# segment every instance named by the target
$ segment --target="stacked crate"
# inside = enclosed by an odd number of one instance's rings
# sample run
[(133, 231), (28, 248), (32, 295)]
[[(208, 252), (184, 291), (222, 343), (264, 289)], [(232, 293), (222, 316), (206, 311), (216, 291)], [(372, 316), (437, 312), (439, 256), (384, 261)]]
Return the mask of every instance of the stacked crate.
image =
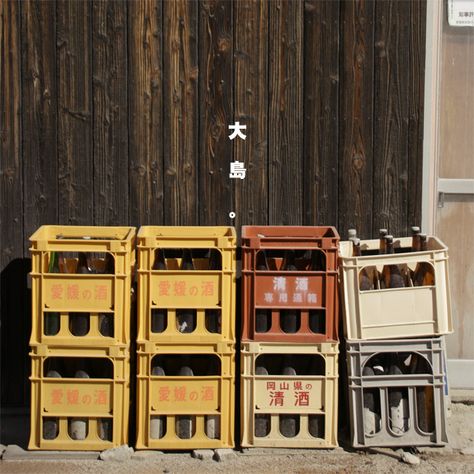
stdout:
[[(343, 295), (344, 327), (347, 349), (348, 383), (352, 443), (354, 447), (443, 445), (447, 442), (445, 416), (444, 386), (446, 377), (443, 335), (452, 332), (448, 270), (448, 254), (446, 246), (436, 237), (429, 237), (426, 251), (413, 252), (411, 248), (412, 238), (399, 238), (394, 240), (395, 254), (378, 255), (379, 240), (361, 241), (361, 256), (353, 256), (353, 242), (340, 242), (340, 266)], [(385, 265), (395, 265), (406, 277), (406, 285), (400, 288), (382, 288), (377, 275), (381, 274)], [(434, 283), (422, 286), (414, 286), (412, 276), (418, 264), (427, 265), (434, 275)], [(360, 272), (376, 275), (374, 287), (369, 290), (360, 290)]]
[(243, 447), (293, 447), (324, 448), (337, 446), (338, 348), (338, 321), (337, 258), (339, 237), (334, 227), (248, 226), (242, 228), (242, 309), (243, 315), (241, 353), (241, 426)]
[(235, 335), (235, 298), (236, 238), (235, 229), (230, 227), (157, 227), (145, 226), (140, 228), (138, 235), (138, 288), (137, 437), (136, 448), (141, 449), (185, 449), (234, 447)]
[(130, 298), (132, 273), (135, 262), (135, 228), (129, 227), (41, 226), (31, 237), (32, 271), (32, 330), (30, 342), (32, 370), (31, 377), (31, 427), (29, 448), (48, 450), (102, 450), (127, 443), (130, 396)]

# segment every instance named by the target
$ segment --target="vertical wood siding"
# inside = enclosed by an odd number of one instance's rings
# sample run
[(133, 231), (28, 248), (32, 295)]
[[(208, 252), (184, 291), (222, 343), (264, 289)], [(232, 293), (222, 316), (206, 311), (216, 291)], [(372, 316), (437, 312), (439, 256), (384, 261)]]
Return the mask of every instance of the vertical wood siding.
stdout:
[[(3, 376), (20, 380), (5, 360), (18, 352), (11, 341), (28, 331), (27, 318), (28, 304), (17, 302), (25, 299), (29, 235), (41, 224), (148, 225), (233, 225), (257, 224), (336, 225), (344, 238), (348, 227), (356, 227), (363, 239), (376, 235), (379, 227), (387, 227), (395, 235), (406, 234), (410, 226), (421, 222), (421, 183), (426, 1), (242, 0), (180, 0), (0, 1), (1, 76), (0, 81), (0, 268), (2, 280), (1, 318)], [(2, 404), (21, 405), (26, 402), (10, 384), (2, 384)], [(228, 125), (236, 121), (246, 125), (247, 140), (228, 140)], [(229, 178), (230, 162), (236, 160), (243, 162), (248, 174), (245, 180)], [(228, 218), (231, 211), (236, 213), (235, 221)]]

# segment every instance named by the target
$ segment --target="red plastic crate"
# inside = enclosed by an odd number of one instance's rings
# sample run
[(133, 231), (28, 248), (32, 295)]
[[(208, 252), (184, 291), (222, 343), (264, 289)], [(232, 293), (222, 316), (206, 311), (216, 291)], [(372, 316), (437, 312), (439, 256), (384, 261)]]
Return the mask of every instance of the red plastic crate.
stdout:
[[(243, 226), (242, 231), (242, 278), (243, 312), (242, 340), (264, 342), (321, 342), (338, 340), (338, 286), (337, 258), (339, 237), (335, 227), (257, 226)], [(298, 323), (291, 333), (286, 331), (280, 326), (280, 320), (285, 325), (288, 317), (296, 310)], [(267, 332), (257, 332), (256, 321), (259, 312), (265, 312), (269, 323)], [(296, 270), (283, 270), (285, 252), (294, 250)], [(267, 269), (257, 269), (258, 264), (263, 262), (262, 253), (266, 256)], [(315, 261), (319, 264), (314, 267)]]

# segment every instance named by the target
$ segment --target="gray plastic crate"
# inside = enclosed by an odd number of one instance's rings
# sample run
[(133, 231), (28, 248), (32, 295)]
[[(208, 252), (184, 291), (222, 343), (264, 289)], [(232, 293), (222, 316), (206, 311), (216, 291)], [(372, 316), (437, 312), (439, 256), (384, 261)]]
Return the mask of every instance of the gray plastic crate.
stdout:
[[(351, 419), (351, 440), (354, 447), (442, 446), (447, 443), (444, 388), (445, 378), (443, 359), (443, 340), (439, 338), (391, 340), (347, 341), (347, 357), (350, 413)], [(372, 398), (372, 412), (364, 407), (364, 398)], [(376, 374), (363, 374), (366, 367), (370, 367)], [(394, 373), (393, 367), (400, 369), (400, 373)], [(398, 397), (402, 392), (403, 400)]]

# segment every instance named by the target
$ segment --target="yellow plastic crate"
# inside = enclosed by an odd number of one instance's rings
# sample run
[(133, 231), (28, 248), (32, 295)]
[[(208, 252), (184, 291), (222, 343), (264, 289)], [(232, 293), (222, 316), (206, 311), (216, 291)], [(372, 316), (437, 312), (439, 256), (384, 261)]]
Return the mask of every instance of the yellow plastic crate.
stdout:
[[(372, 255), (353, 256), (352, 242), (340, 242), (340, 268), (343, 294), (344, 324), (345, 335), (349, 340), (392, 339), (407, 337), (417, 337), (449, 334), (453, 332), (448, 269), (448, 249), (438, 238), (430, 236), (427, 243), (428, 250), (423, 252), (411, 252), (412, 237), (398, 238), (394, 240), (395, 254), (385, 255), (378, 255), (379, 240), (361, 240), (361, 252), (372, 252)], [(375, 267), (380, 273), (385, 265), (391, 264), (405, 266), (414, 271), (418, 262), (425, 262), (433, 268), (435, 279), (434, 285), (398, 288), (376, 289), (363, 291), (359, 290), (359, 274), (364, 267), (371, 270)], [(403, 247), (408, 251), (402, 252)]]
[[(241, 430), (243, 447), (329, 448), (338, 446), (337, 437), (338, 384), (338, 343), (301, 344), (295, 343), (264, 343), (250, 342), (241, 344)], [(280, 431), (285, 416), (294, 419), (296, 436), (286, 436)], [(296, 375), (281, 375), (282, 361), (290, 361), (296, 370)], [(256, 435), (256, 424), (262, 422), (268, 426), (266, 436)], [(307, 375), (308, 368), (316, 362), (320, 375)], [(311, 434), (310, 424), (317, 420), (320, 430), (316, 435)], [(256, 375), (258, 365), (267, 367), (268, 375)]]
[[(137, 378), (137, 449), (184, 450), (204, 448), (233, 448), (234, 442), (235, 347), (232, 343), (212, 343), (200, 345), (165, 345), (148, 342), (138, 345)], [(183, 359), (196, 375), (178, 375)], [(208, 436), (208, 423), (218, 421), (218, 429), (213, 428), (212, 437)], [(163, 370), (160, 375), (153, 375), (156, 362)], [(190, 424), (189, 432), (180, 431), (183, 422)], [(217, 368), (211, 375), (202, 375), (203, 371), (207, 373), (214, 371), (210, 367)], [(161, 429), (156, 429), (156, 423), (160, 423)]]
[[(45, 344), (57, 346), (106, 346), (117, 343), (127, 345), (130, 341), (130, 302), (132, 274), (135, 263), (135, 228), (127, 227), (41, 226), (30, 238), (32, 259), (32, 323), (31, 344)], [(75, 274), (79, 251), (93, 255), (110, 253), (114, 260), (114, 273)], [(83, 335), (74, 335), (69, 323), (81, 313), (88, 319), (88, 332)], [(64, 258), (63, 268), (73, 273), (49, 273), (49, 264), (54, 252), (60, 253)], [(99, 329), (99, 321), (104, 317), (113, 322), (113, 332), (103, 335)], [(56, 321), (54, 334), (47, 334), (46, 318), (54, 317)], [(99, 270), (105, 265), (104, 258), (94, 260), (94, 264)]]
[[(31, 385), (31, 424), (29, 449), (38, 450), (102, 450), (128, 443), (128, 434), (130, 395), (130, 361), (128, 348), (116, 346), (84, 350), (73, 347), (53, 350), (46, 345), (34, 345), (30, 354), (32, 366)], [(90, 378), (77, 378), (77, 371), (79, 367), (85, 368)], [(81, 426), (77, 429), (78, 419)], [(54, 370), (56, 376), (51, 375)]]
[[(191, 344), (235, 340), (235, 307), (236, 235), (234, 227), (162, 227), (142, 226), (137, 234), (138, 262), (138, 342), (148, 341), (180, 343), (184, 341)], [(222, 266), (220, 270), (209, 270), (207, 258), (193, 258), (195, 270), (180, 270), (181, 257), (165, 257), (166, 270), (152, 270), (157, 250), (170, 251), (170, 249), (192, 249), (197, 252), (207, 249), (219, 252)], [(186, 333), (180, 332), (177, 326), (176, 313), (182, 309), (191, 309), (196, 311), (196, 327), (192, 332)], [(206, 311), (220, 312), (220, 332), (212, 333), (206, 328), (205, 319)], [(152, 332), (152, 312), (166, 312), (166, 326), (162, 332)]]

